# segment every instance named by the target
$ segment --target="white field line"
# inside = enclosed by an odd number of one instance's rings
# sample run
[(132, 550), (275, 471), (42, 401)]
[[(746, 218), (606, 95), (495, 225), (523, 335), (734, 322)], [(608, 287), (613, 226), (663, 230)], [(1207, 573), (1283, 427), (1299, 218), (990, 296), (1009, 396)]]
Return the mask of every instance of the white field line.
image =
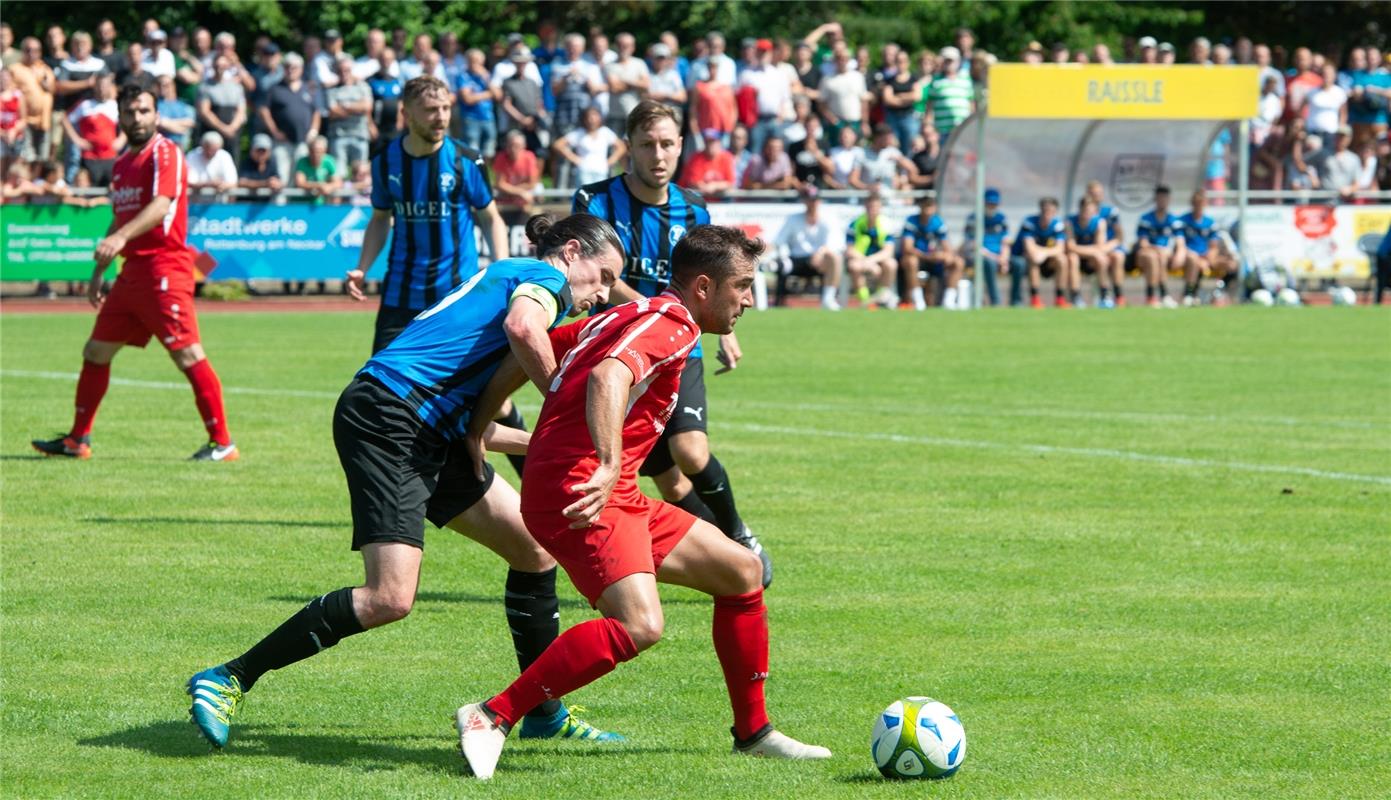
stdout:
[[(1373, 475), (1328, 471), (1304, 467), (1182, 457), (1103, 448), (1074, 447), (884, 433), (858, 433), (818, 428), (769, 425), (754, 423), (726, 422), (726, 426), (751, 432), (865, 441), (879, 441), (897, 444), (1066, 455), (1168, 465), (1273, 474), (1295, 475), (1348, 482), (1368, 483), (1391, 486), (1391, 476)], [(224, 392), (235, 394), (333, 399), (339, 395), (334, 392), (306, 390), (224, 387)], [(111, 384), (141, 388), (188, 391), (187, 383), (133, 380), (112, 377)], [(78, 376), (74, 373), (16, 370), (0, 370), (0, 376), (75, 381)], [(843, 407), (827, 405), (826, 409), (847, 410)], [(534, 405), (526, 410), (536, 413)], [(799, 406), (791, 403), (794, 410)]]

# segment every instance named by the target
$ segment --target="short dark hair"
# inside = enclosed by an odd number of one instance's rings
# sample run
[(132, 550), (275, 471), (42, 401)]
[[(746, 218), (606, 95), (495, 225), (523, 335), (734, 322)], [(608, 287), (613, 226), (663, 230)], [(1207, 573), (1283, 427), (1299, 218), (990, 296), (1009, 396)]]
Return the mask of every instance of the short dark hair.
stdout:
[(729, 280), (735, 273), (738, 266), (749, 263), (756, 263), (766, 247), (760, 240), (750, 238), (742, 231), (737, 228), (708, 224), (694, 227), (677, 244), (672, 253), (672, 284), (687, 285), (699, 275), (706, 275), (718, 284)]
[(1164, 184), (1158, 184), (1155, 189), (1155, 195), (1171, 195), (1171, 190), (1169, 186)]
[(578, 241), (581, 247), (580, 254), (589, 258), (598, 255), (611, 246), (617, 251), (621, 259), (626, 258), (625, 249), (613, 227), (603, 219), (589, 214), (579, 213), (558, 220), (553, 215), (541, 214), (530, 217), (525, 227), (527, 237), (536, 248), (537, 258), (543, 258), (558, 251), (570, 240)]
[(119, 89), (116, 100), (118, 109), (127, 107), (131, 103), (141, 94), (149, 95), (153, 104), (157, 107), (159, 101), (153, 85), (147, 86), (137, 83), (127, 83)]
[(629, 112), (626, 122), (626, 135), (630, 140), (635, 132), (642, 130), (662, 119), (670, 119), (676, 127), (679, 135), (682, 127), (682, 119), (679, 111), (672, 107), (660, 102), (652, 100), (642, 100)]
[(1057, 198), (1052, 196), (1045, 196), (1040, 199), (1040, 206), (1051, 206), (1056, 209), (1060, 207), (1060, 204)]

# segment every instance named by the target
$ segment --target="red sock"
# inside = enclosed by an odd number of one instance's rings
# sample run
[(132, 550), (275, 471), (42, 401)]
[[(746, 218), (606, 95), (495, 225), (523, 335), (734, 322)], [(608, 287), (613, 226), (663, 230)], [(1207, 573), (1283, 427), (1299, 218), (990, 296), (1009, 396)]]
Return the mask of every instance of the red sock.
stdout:
[(195, 401), (211, 441), (223, 446), (232, 443), (225, 420), (220, 380), (207, 359), (202, 359), (184, 372), (193, 388)]
[(76, 438), (89, 435), (93, 425), (93, 421), (101, 401), (108, 388), (110, 373), (110, 363), (100, 364), (84, 360), (77, 385), (75, 404), (75, 417), (70, 436)]
[(748, 739), (770, 723), (766, 709), (764, 686), (769, 671), (769, 639), (766, 610), (763, 600), (763, 589), (758, 589), (748, 594), (715, 598), (713, 625), (714, 646), (724, 674), (734, 714), (734, 733), (740, 739)]
[(581, 623), (566, 630), (503, 692), (485, 703), (487, 707), (503, 721), (513, 725), (526, 714), (546, 700), (559, 698), (598, 679), (612, 671), (618, 664), (636, 658), (637, 650), (630, 636), (621, 623), (608, 617)]

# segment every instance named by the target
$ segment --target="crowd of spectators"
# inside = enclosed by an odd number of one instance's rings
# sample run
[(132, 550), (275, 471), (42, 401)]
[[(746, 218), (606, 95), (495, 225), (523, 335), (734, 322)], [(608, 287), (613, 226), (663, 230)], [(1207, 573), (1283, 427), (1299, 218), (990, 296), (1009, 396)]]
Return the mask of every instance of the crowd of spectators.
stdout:
[[(684, 45), (670, 31), (649, 42), (599, 28), (567, 33), (546, 20), (531, 34), (513, 33), (499, 41), (462, 43), (455, 34), (371, 29), (359, 43), (332, 29), (302, 37), (295, 51), (263, 34), (243, 49), (232, 34), (164, 27), (154, 18), (128, 33), (103, 18), (90, 33), (53, 27), (18, 40), (8, 25), (0, 25), (4, 68), (0, 73), (0, 159), (7, 202), (66, 197), (79, 182), (105, 186), (122, 142), (113, 98), (119, 86), (133, 81), (158, 92), (161, 132), (188, 150), (193, 187), (204, 200), (230, 197), (237, 188), (268, 199), (294, 187), (313, 202), (347, 202), (371, 173), (363, 165), (375, 147), (401, 132), (402, 84), (425, 73), (442, 79), (457, 92), (452, 133), (491, 161), (502, 206), (522, 210), (535, 203), (539, 185), (572, 188), (622, 170), (625, 114), (647, 97), (681, 108), (686, 126), (683, 182), (713, 197), (734, 189), (840, 188), (885, 191), (932, 189), (942, 147), (982, 100), (990, 63), (1011, 56), (1026, 63), (1255, 65), (1260, 68), (1261, 107), (1249, 130), (1253, 189), (1327, 189), (1350, 201), (1367, 192), (1391, 189), (1391, 146), (1386, 139), (1391, 72), (1378, 47), (1355, 47), (1341, 54), (1274, 48), (1245, 38), (1215, 43), (1200, 36), (1184, 50), (1146, 35), (1126, 42), (1119, 60), (1104, 43), (1083, 51), (1031, 42), (1018, 54), (990, 53), (967, 28), (957, 30), (950, 45), (913, 53), (891, 42), (874, 49), (848, 41), (839, 22), (824, 23), (799, 39), (745, 37), (734, 43), (717, 31)], [(1215, 156), (1208, 189), (1226, 188), (1224, 160)], [(1213, 147), (1231, 148), (1230, 134)]]

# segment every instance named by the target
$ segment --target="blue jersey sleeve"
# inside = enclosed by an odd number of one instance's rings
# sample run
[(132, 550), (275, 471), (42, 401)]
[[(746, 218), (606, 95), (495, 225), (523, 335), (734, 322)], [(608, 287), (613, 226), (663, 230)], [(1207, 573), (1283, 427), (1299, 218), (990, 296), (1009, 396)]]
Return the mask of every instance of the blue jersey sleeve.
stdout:
[(371, 192), (371, 203), (374, 209), (383, 210), (391, 210), (393, 205), (388, 188), (389, 181), (384, 178), (387, 174), (386, 164), (388, 148), (383, 148), (372, 160), (371, 169), (373, 177)]
[(493, 195), (484, 172), (485, 166), (481, 156), (476, 156), (473, 160), (461, 159), (461, 166), (464, 173), (461, 177), (464, 188), (465, 198), (471, 207), (479, 210), (485, 208), (493, 202)]
[(585, 213), (607, 219), (604, 206), (606, 195), (599, 193), (592, 193), (583, 188), (575, 192), (572, 201), (572, 213)]

